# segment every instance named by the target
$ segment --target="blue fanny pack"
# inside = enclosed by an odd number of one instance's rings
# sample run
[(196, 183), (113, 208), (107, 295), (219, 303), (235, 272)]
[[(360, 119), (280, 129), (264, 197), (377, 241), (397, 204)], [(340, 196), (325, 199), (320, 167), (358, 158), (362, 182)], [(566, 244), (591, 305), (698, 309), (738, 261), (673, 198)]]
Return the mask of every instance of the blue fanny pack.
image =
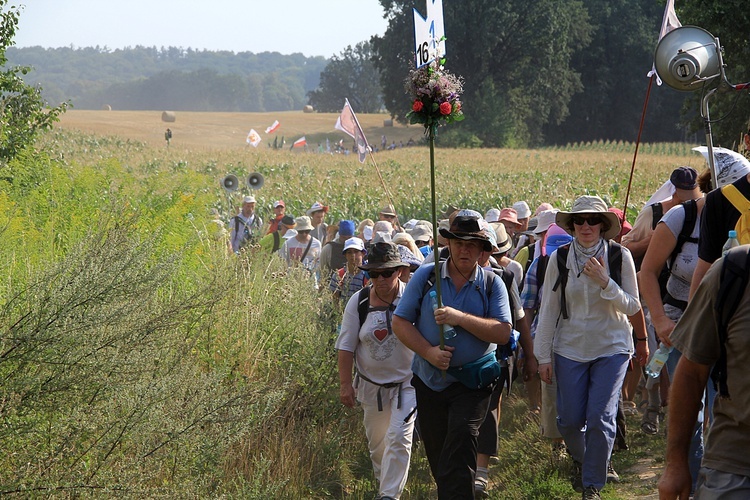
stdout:
[(501, 368), (493, 351), (472, 362), (463, 365), (459, 367), (451, 367), (447, 369), (447, 373), (451, 375), (468, 388), (473, 389), (481, 389), (489, 386), (497, 381), (501, 375)]

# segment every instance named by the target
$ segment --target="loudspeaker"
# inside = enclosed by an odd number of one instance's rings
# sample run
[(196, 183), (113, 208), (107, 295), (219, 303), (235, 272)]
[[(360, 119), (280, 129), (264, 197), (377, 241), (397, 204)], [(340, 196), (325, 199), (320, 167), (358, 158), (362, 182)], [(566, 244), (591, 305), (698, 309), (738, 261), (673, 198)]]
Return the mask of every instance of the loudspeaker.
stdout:
[(229, 192), (233, 192), (237, 190), (239, 186), (239, 180), (237, 176), (233, 174), (229, 174), (223, 178), (222, 183), (222, 187)]
[(252, 189), (259, 189), (263, 186), (264, 182), (263, 176), (259, 173), (253, 173), (248, 176), (247, 181), (247, 186)]
[(657, 73), (664, 83), (677, 90), (684, 91), (692, 91), (700, 88), (700, 83), (709, 81), (720, 76), (720, 58), (715, 37), (704, 29), (694, 26), (682, 26), (666, 34), (659, 42), (656, 47), (654, 57), (654, 64)]

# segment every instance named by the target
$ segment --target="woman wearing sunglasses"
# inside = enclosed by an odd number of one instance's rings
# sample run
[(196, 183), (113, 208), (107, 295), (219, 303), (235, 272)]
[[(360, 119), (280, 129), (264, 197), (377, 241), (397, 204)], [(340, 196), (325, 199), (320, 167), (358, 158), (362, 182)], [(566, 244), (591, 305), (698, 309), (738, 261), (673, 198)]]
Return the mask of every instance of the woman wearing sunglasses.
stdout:
[[(534, 349), (542, 380), (551, 384), (553, 367), (557, 385), (558, 428), (574, 461), (573, 486), (578, 491), (582, 491), (584, 499), (600, 499), (599, 492), (606, 482), (608, 463), (616, 435), (616, 417), (620, 392), (629, 360), (634, 350), (631, 328), (628, 317), (636, 314), (640, 308), (634, 263), (629, 250), (622, 248), (620, 279), (621, 285), (611, 278), (610, 259), (619, 248), (607, 241), (620, 233), (620, 222), (616, 215), (608, 211), (605, 202), (597, 196), (581, 196), (574, 203), (571, 212), (559, 212), (556, 216), (556, 223), (574, 237), (570, 245), (557, 250), (550, 256), (545, 278)], [(567, 248), (564, 270), (559, 266), (557, 254)], [(644, 339), (638, 346), (639, 357), (647, 356), (647, 347)], [(562, 287), (557, 277), (567, 272), (567, 283)]]
[[(392, 331), (393, 314), (406, 285), (398, 278), (403, 271), (408, 273), (409, 264), (402, 261), (397, 245), (391, 242), (379, 242), (369, 247), (368, 263), (359, 267), (369, 273), (371, 284), (351, 297), (345, 308), (340, 334), (336, 343), (340, 384), (340, 400), (344, 405), (353, 408), (357, 399), (364, 409), (364, 422), (374, 473), (379, 485), (378, 499), (399, 499), (407, 480), (414, 426), (415, 392), (411, 384), (413, 352), (404, 346)], [(366, 317), (360, 322), (359, 306), (365, 298), (370, 299)]]

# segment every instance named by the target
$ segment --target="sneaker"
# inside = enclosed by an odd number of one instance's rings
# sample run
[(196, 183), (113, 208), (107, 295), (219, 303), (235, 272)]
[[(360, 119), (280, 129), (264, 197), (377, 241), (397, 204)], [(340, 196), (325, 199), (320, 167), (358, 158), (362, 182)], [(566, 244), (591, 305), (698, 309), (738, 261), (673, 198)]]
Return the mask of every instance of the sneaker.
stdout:
[(607, 482), (610, 483), (615, 483), (619, 482), (619, 478), (620, 479), (618, 474), (614, 469), (611, 462), (609, 462), (607, 468)]
[(570, 478), (572, 487), (576, 492), (580, 493), (584, 491), (582, 480), (582, 464), (574, 460), (573, 465), (571, 471), (571, 476)]
[(476, 478), (474, 482), (474, 494), (475, 498), (489, 498), (489, 495), (487, 491), (488, 481), (482, 478)]
[(601, 498), (599, 492), (596, 488), (592, 486), (589, 486), (583, 491), (582, 496), (582, 500), (600, 500)]

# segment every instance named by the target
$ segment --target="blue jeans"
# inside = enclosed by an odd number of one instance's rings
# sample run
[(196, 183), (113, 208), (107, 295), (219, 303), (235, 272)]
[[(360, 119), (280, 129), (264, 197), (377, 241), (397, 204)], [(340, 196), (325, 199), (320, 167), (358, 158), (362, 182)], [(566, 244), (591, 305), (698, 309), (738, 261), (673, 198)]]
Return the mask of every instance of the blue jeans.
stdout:
[[(703, 437), (704, 415), (703, 404), (697, 416), (697, 421), (692, 435), (688, 457), (688, 462), (692, 480), (692, 484), (691, 491), (695, 491), (704, 450)], [(674, 375), (678, 362), (682, 355), (675, 347), (670, 354), (666, 363), (666, 368), (669, 374), (670, 381), (674, 380)], [(712, 409), (713, 404), (716, 394), (712, 381), (710, 379), (707, 385), (709, 400), (709, 409)], [(702, 402), (705, 404), (705, 394)]]
[(558, 428), (573, 459), (582, 464), (582, 478), (584, 488), (592, 486), (599, 490), (606, 484), (607, 467), (616, 437), (616, 418), (620, 392), (624, 379), (629, 359), (629, 354), (620, 354), (599, 358), (589, 362), (577, 362), (556, 354), (554, 362), (557, 381), (557, 394)]

